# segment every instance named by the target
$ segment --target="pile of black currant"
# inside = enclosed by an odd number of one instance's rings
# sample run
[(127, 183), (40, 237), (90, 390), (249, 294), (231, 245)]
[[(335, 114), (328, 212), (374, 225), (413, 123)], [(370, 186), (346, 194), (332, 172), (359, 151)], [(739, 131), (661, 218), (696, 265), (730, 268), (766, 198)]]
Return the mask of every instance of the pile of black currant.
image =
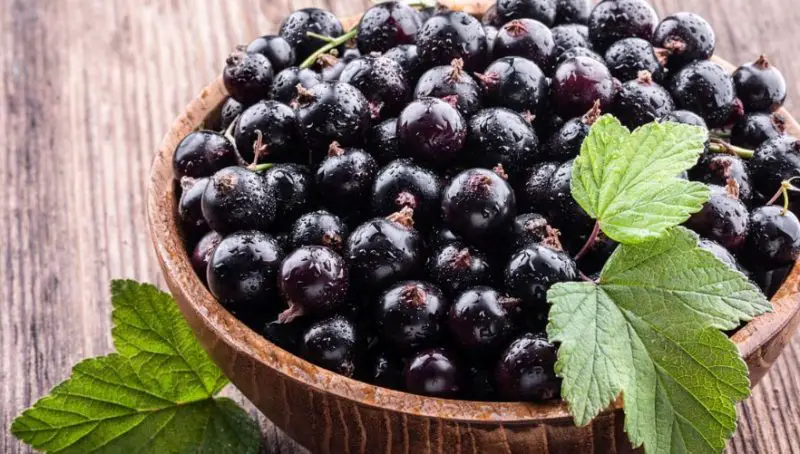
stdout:
[(800, 174), (800, 141), (784, 133), (784, 121), (777, 111), (786, 97), (785, 79), (763, 56), (730, 74), (713, 61), (715, 34), (705, 19), (691, 13), (677, 13), (662, 20), (645, 0), (606, 0), (593, 7), (591, 0), (500, 0), (479, 20), (463, 12), (392, 0), (367, 9), (357, 27), (347, 33), (333, 13), (311, 7), (294, 12), (285, 19), (278, 35), (261, 37), (229, 55), (222, 77), (231, 96), (207, 128), (187, 135), (174, 152), (174, 170), (182, 191), (178, 209), (192, 264), (213, 295), (228, 310), (277, 345), (327, 369), (371, 383), (420, 394), (480, 400), (544, 400), (558, 398), (560, 384), (553, 370), (557, 350), (543, 332), (548, 312), (546, 293), (551, 284), (594, 277), (617, 245), (592, 228), (594, 224), (569, 194), (572, 164), (593, 122), (603, 113), (612, 113), (631, 129), (653, 121), (672, 121), (707, 127), (711, 137), (704, 155), (686, 177), (709, 184), (713, 196), (686, 224), (703, 237), (702, 245), (772, 294), (800, 253), (800, 221), (784, 204), (795, 197), (791, 180)]

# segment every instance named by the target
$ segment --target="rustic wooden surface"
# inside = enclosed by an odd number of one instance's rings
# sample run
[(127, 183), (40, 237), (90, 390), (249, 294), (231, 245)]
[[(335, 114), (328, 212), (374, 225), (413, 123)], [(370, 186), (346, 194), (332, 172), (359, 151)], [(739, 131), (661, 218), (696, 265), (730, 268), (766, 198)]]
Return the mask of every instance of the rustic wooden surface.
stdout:
[[(366, 1), (206, 0), (0, 0), (0, 67), (2, 71), (0, 121), (0, 173), (3, 182), (0, 197), (0, 351), (0, 453), (29, 452), (7, 433), (12, 418), (68, 375), (71, 366), (83, 357), (104, 354), (110, 350), (108, 281), (123, 277), (163, 284), (147, 238), (144, 214), (145, 177), (155, 148), (175, 115), (219, 70), (224, 56), (234, 45), (274, 30), (291, 9), (309, 5), (327, 7), (342, 16), (363, 11)], [(791, 0), (655, 0), (660, 14), (691, 9), (707, 18), (718, 32), (718, 53), (734, 63), (750, 60), (763, 51), (782, 70), (790, 84), (789, 110), (799, 115), (800, 53), (795, 32), (800, 22), (800, 11)], [(800, 339), (799, 335), (740, 409), (739, 430), (729, 446), (731, 453), (800, 453)], [(304, 451), (262, 418), (264, 453), (292, 453)]]

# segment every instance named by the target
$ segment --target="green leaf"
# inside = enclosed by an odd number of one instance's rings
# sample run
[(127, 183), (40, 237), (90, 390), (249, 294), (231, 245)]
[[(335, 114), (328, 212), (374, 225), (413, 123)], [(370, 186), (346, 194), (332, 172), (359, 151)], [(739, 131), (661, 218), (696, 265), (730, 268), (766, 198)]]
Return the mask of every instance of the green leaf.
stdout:
[(622, 393), (624, 397), (625, 425), (632, 443), (637, 447), (643, 444), (647, 453), (693, 452), (721, 452), (736, 426), (735, 402), (749, 395), (747, 368), (734, 345), (718, 328), (736, 327), (739, 322), (770, 310), (770, 303), (745, 276), (722, 263), (710, 253), (697, 247), (698, 236), (680, 226), (671, 229), (660, 239), (637, 245), (621, 245), (608, 261), (598, 283), (574, 282), (556, 284), (547, 294), (552, 305), (547, 332), (551, 341), (560, 343), (556, 372), (563, 378), (562, 393), (577, 424), (584, 425)]
[(11, 432), (19, 439), (42, 451), (64, 453), (108, 452), (169, 453), (250, 453), (259, 451), (260, 434), (257, 424), (239, 407), (228, 399), (212, 397), (228, 382), (196, 341), (171, 297), (150, 286), (128, 281), (113, 281), (112, 286), (113, 319), (117, 325), (112, 332), (115, 343), (120, 353), (85, 360), (74, 366), (70, 378), (53, 388), (50, 393), (13, 421)]
[(709, 189), (702, 183), (687, 181), (676, 177), (683, 171), (693, 166), (702, 152), (707, 138), (707, 132), (704, 128), (674, 123), (649, 123), (631, 133), (612, 116), (606, 114), (594, 124), (574, 163), (571, 184), (572, 195), (581, 207), (600, 224), (602, 231), (611, 238), (622, 243), (638, 243), (659, 237), (666, 229), (682, 223), (693, 213), (698, 211), (709, 196)]

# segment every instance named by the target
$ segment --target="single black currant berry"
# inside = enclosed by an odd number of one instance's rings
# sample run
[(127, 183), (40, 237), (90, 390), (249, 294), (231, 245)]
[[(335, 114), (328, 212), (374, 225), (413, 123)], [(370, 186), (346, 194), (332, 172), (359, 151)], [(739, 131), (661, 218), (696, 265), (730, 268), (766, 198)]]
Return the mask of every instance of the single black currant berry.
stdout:
[(400, 154), (398, 146), (397, 135), (397, 118), (391, 118), (385, 120), (378, 124), (371, 127), (366, 136), (366, 148), (379, 164), (385, 165), (399, 158)]
[(724, 186), (728, 184), (728, 180), (732, 179), (738, 188), (739, 198), (742, 202), (749, 203), (753, 197), (754, 191), (747, 165), (742, 159), (737, 156), (720, 153), (710, 153), (702, 156), (695, 167), (690, 170), (689, 175), (691, 179), (705, 183), (720, 186)]
[(484, 67), (488, 59), (486, 35), (481, 23), (471, 15), (461, 12), (447, 11), (432, 17), (423, 24), (416, 37), (419, 56), (425, 66), (430, 67), (449, 64), (454, 58), (462, 58), (465, 68), (470, 71), (477, 71)]
[(546, 158), (556, 161), (563, 162), (574, 158), (578, 156), (582, 145), (595, 121), (601, 116), (600, 103), (596, 102), (594, 106), (587, 112), (583, 116), (569, 120), (551, 138), (545, 150)]
[(222, 305), (230, 309), (248, 308), (254, 310), (271, 313), (278, 307), (269, 307), (278, 304), (275, 294), (278, 270), (284, 251), (273, 237), (263, 232), (251, 230), (242, 230), (224, 237), (214, 249), (208, 262), (207, 277), (209, 289)]
[(549, 27), (555, 24), (557, 13), (557, 0), (498, 0), (496, 7), (498, 19), (501, 24), (516, 19), (528, 18), (536, 20)]
[(640, 38), (626, 38), (611, 45), (605, 54), (605, 61), (611, 74), (621, 81), (627, 81), (636, 79), (641, 71), (648, 71), (656, 81), (661, 81), (664, 75), (663, 58), (663, 52), (657, 50), (647, 41)]
[(458, 174), (443, 191), (442, 202), (442, 217), (445, 224), (457, 234), (463, 237), (470, 242), (480, 242), (488, 239), (490, 235), (501, 231), (513, 218), (516, 214), (516, 204), (514, 191), (507, 182), (502, 167), (498, 166), (494, 171), (477, 168), (467, 170)]
[(292, 164), (277, 164), (267, 170), (264, 174), (264, 178), (268, 187), (276, 202), (276, 222), (284, 226), (289, 226), (299, 216), (307, 210), (311, 202), (313, 192), (311, 175), (308, 169), (302, 165)]
[(745, 271), (738, 262), (732, 253), (715, 241), (707, 239), (701, 239), (698, 244), (699, 247), (709, 252), (732, 269), (745, 273)]
[[(317, 8), (303, 8), (290, 13), (284, 20), (280, 27), (279, 34), (291, 44), (295, 49), (297, 61), (302, 61), (327, 43), (323, 40), (309, 35), (308, 32), (333, 38), (344, 34), (342, 25), (338, 18), (330, 12)], [(343, 49), (337, 48), (341, 55)]]
[(286, 104), (292, 103), (298, 96), (298, 85), (305, 89), (309, 89), (314, 86), (322, 82), (322, 78), (320, 74), (308, 68), (302, 69), (295, 67), (290, 67), (283, 70), (276, 75), (270, 93), (270, 99)]
[(356, 41), (359, 51), (364, 55), (374, 52), (382, 53), (398, 45), (405, 44), (414, 44), (416, 35), (422, 24), (422, 19), (418, 11), (403, 2), (393, 0), (377, 4), (371, 7), (365, 12), (360, 21), (358, 27), (359, 32)]
[(210, 178), (201, 178), (195, 179), (188, 177), (182, 177), (181, 182), (182, 190), (178, 206), (178, 211), (185, 238), (192, 239), (207, 232), (209, 228), (202, 212), (202, 197)]
[(770, 269), (794, 263), (800, 256), (800, 222), (795, 215), (779, 206), (770, 205), (757, 208), (752, 211), (750, 218), (750, 230), (747, 240), (746, 252), (748, 260), (760, 269)]
[(520, 300), (503, 296), (494, 289), (484, 286), (477, 286), (469, 289), (460, 294), (449, 309), (447, 324), (449, 331), (454, 337), (457, 345), (467, 351), (489, 352), (501, 346), (514, 334), (515, 322), (519, 308)]
[(367, 55), (350, 61), (341, 73), (340, 81), (348, 83), (362, 92), (370, 103), (372, 118), (384, 118), (396, 116), (411, 96), (411, 90), (404, 72), (398, 63), (391, 59), (383, 57), (376, 57)]
[(355, 365), (357, 354), (357, 328), (351, 320), (341, 315), (335, 315), (329, 318), (323, 319), (311, 325), (303, 334), (300, 349), (300, 356), (305, 359), (319, 366), (345, 376), (352, 377), (355, 372)]
[(538, 137), (532, 126), (520, 114), (505, 108), (488, 108), (480, 111), (471, 118), (468, 125), (467, 148), (471, 164), (479, 167), (490, 168), (498, 164), (502, 165), (512, 180), (522, 178), (529, 167), (541, 158), (539, 150), (539, 142)]
[(226, 131), (230, 126), (244, 110), (244, 106), (233, 98), (228, 97), (221, 107), (220, 111), (219, 124), (218, 126), (220, 131)]
[(227, 90), (234, 99), (245, 105), (249, 105), (268, 96), (274, 77), (274, 73), (272, 65), (267, 57), (258, 53), (248, 53), (237, 50), (229, 55), (226, 61), (226, 65), (223, 71), (223, 82)]
[(555, 134), (565, 125), (566, 121), (561, 117), (551, 111), (549, 112), (541, 113), (538, 115), (529, 115), (523, 112), (523, 116), (526, 120), (530, 120), (536, 132), (542, 146), (543, 147), (542, 152), (546, 152), (545, 148)]
[(556, 347), (548, 341), (544, 334), (534, 334), (528, 333), (519, 337), (510, 344), (501, 356), (495, 370), (495, 376), (496, 388), (503, 397), (508, 400), (543, 401), (554, 399), (560, 396), (561, 380), (557, 378), (554, 369), (557, 353)]
[(520, 57), (504, 57), (495, 61), (487, 67), (483, 74), (477, 74), (484, 90), (484, 99), (487, 106), (506, 107), (521, 113), (537, 114), (544, 111), (548, 104), (549, 86), (549, 80), (538, 66), (530, 60)]
[(478, 285), (486, 285), (490, 283), (492, 278), (492, 271), (487, 257), (476, 249), (459, 243), (450, 243), (436, 251), (428, 260), (426, 268), (431, 280), (436, 284), (450, 297), (456, 296), (468, 288)]
[(723, 68), (712, 61), (705, 60), (692, 63), (680, 70), (672, 79), (670, 91), (678, 108), (692, 111), (701, 116), (710, 128), (723, 126), (731, 116), (735, 109), (736, 92), (731, 75)]
[(477, 82), (463, 70), (463, 61), (459, 59), (454, 59), (449, 66), (437, 66), (425, 72), (420, 78), (414, 90), (414, 98), (418, 99), (426, 97), (433, 97), (443, 99), (455, 96), (456, 107), (465, 118), (472, 116), (481, 107), (481, 89)]
[(484, 25), (483, 27), (486, 35), (487, 43), (487, 55), (492, 56), (494, 51), (494, 46), (499, 30), (497, 27), (490, 25)]
[(381, 169), (375, 178), (371, 194), (372, 213), (377, 216), (384, 216), (408, 207), (414, 210), (415, 224), (423, 228), (428, 228), (438, 221), (441, 200), (442, 186), (441, 180), (434, 172), (414, 164), (408, 160), (396, 160)]
[(193, 268), (198, 277), (201, 281), (206, 282), (206, 276), (209, 262), (212, 254), (217, 246), (221, 241), (222, 237), (219, 233), (211, 231), (205, 234), (197, 243), (191, 253), (190, 257), (190, 261)]
[(272, 65), (274, 72), (279, 72), (286, 68), (294, 65), (296, 61), (296, 56), (294, 48), (287, 40), (280, 36), (271, 35), (268, 35), (257, 38), (249, 43), (245, 50), (247, 53), (258, 53), (263, 55), (268, 58)]
[(423, 98), (412, 102), (402, 111), (397, 120), (397, 135), (399, 150), (405, 155), (438, 168), (444, 168), (454, 162), (461, 152), (466, 140), (467, 128), (463, 117), (454, 106), (443, 100), (436, 98)]
[(304, 150), (296, 116), (293, 109), (287, 105), (273, 100), (258, 102), (248, 108), (243, 112), (234, 129), (234, 138), (239, 155), (247, 162), (255, 162), (256, 142), (260, 139), (259, 146), (263, 146), (259, 153), (258, 162), (301, 162), (307, 158), (307, 154)]
[[(574, 160), (570, 160), (560, 165), (552, 175), (544, 191), (546, 199), (545, 205), (548, 215), (548, 219), (564, 232), (591, 230), (593, 221), (577, 203), (571, 195), (570, 185)], [(533, 211), (542, 212), (541, 208), (534, 206), (528, 208)]]
[(568, 50), (578, 47), (591, 48), (588, 38), (588, 28), (584, 25), (568, 23), (554, 27), (551, 31), (555, 45), (554, 56), (556, 58)]
[(341, 254), (348, 235), (348, 228), (339, 217), (329, 212), (322, 210), (304, 214), (296, 220), (291, 229), (289, 236), (289, 241), (293, 249), (305, 246), (319, 245), (325, 246)]
[(418, 79), (424, 68), (418, 54), (418, 47), (413, 44), (404, 44), (390, 49), (383, 54), (384, 57), (391, 59), (398, 63), (403, 70), (410, 84)]
[(596, 52), (589, 48), (583, 47), (575, 47), (565, 51), (559, 55), (557, 55), (556, 62), (556, 67), (560, 66), (564, 62), (572, 58), (577, 57), (586, 57), (594, 60), (600, 63), (605, 64), (604, 57)]
[(611, 111), (620, 121), (624, 125), (631, 129), (659, 120), (674, 110), (674, 102), (669, 92), (653, 80), (651, 74), (646, 71), (641, 71), (637, 79), (625, 82), (617, 92)]
[(267, 323), (259, 330), (263, 337), (274, 344), (287, 351), (294, 354), (299, 354), (300, 345), (304, 333), (309, 326), (309, 320), (300, 318), (290, 322), (284, 323), (274, 320)]
[(687, 220), (685, 225), (702, 236), (718, 243), (727, 249), (734, 252), (740, 249), (744, 244), (747, 237), (749, 224), (749, 214), (747, 208), (739, 199), (739, 189), (735, 180), (729, 178), (725, 187), (710, 184), (711, 196), (699, 212), (695, 213)]
[(390, 345), (396, 350), (408, 354), (439, 343), (443, 333), (443, 324), (448, 308), (448, 303), (440, 289), (429, 283), (418, 281), (405, 281), (390, 287), (379, 299), (375, 315), (381, 336)]
[(532, 166), (524, 183), (518, 190), (518, 202), (521, 210), (537, 212), (548, 212), (549, 207), (550, 182), (561, 164), (557, 162), (542, 162)]
[(594, 48), (603, 53), (614, 43), (622, 39), (630, 37), (637, 37), (649, 41), (658, 23), (658, 17), (655, 11), (646, 0), (605, 0), (594, 8), (589, 19), (589, 36)]
[(493, 58), (499, 58), (509, 56), (516, 56), (526, 58), (537, 64), (544, 72), (549, 74), (552, 70), (555, 58), (555, 43), (553, 35), (546, 25), (536, 20), (523, 18), (512, 20), (499, 29), (493, 48)]
[(436, 348), (421, 352), (411, 358), (405, 370), (405, 386), (408, 391), (417, 394), (438, 397), (454, 397), (461, 391), (461, 376), (458, 364), (451, 353), (441, 348)]
[(286, 257), (281, 265), (278, 280), (281, 292), (289, 308), (279, 316), (279, 321), (286, 322), (303, 315), (319, 315), (332, 312), (342, 307), (345, 302), (349, 286), (347, 266), (342, 257), (332, 250), (323, 246), (304, 246), (297, 249)]
[(736, 122), (731, 131), (731, 136), (730, 140), (731, 144), (748, 149), (755, 149), (768, 140), (783, 135), (786, 131), (786, 122), (783, 116), (779, 113), (752, 112), (747, 114)]
[(342, 148), (336, 141), (330, 145), (328, 155), (322, 162), (317, 170), (316, 177), (316, 186), (317, 194), (323, 206), (338, 214), (348, 214), (363, 209), (361, 202), (366, 199), (379, 168), (377, 163), (373, 157), (362, 149), (354, 148)]
[[(591, 58), (578, 56), (567, 60), (560, 64), (556, 70), (553, 80), (553, 92), (554, 106), (558, 114), (565, 118), (572, 118), (583, 114), (593, 107), (596, 101), (599, 101), (601, 110), (606, 111), (613, 103), (617, 84), (605, 64)], [(613, 0), (604, 3), (613, 3)]]
[(675, 110), (662, 118), (662, 121), (668, 122), (666, 121), (701, 127), (705, 129), (708, 129), (706, 124), (702, 117), (693, 112), (686, 110)]
[(353, 278), (360, 284), (375, 289), (385, 288), (395, 282), (412, 277), (420, 268), (424, 260), (423, 253), (423, 241), (419, 234), (413, 227), (413, 209), (407, 207), (387, 218), (376, 218), (360, 225), (353, 231), (347, 241), (345, 253)]
[(223, 135), (213, 131), (202, 130), (189, 133), (178, 145), (173, 156), (173, 169), (176, 179), (180, 179), (185, 176), (194, 178), (207, 177), (226, 167), (238, 164), (236, 150), (229, 140)]
[(513, 254), (505, 270), (505, 288), (513, 296), (521, 299), (525, 310), (534, 313), (546, 313), (549, 307), (546, 300), (546, 294), (550, 287), (558, 282), (575, 281), (579, 276), (578, 268), (574, 260), (561, 250), (554, 249), (560, 244), (550, 243), (540, 243), (536, 244), (530, 244)]
[(594, 3), (590, 0), (556, 0), (556, 15), (555, 24), (587, 24)]
[(362, 144), (364, 136), (370, 125), (370, 112), (369, 103), (361, 92), (351, 85), (341, 82), (323, 82), (307, 90), (301, 90), (297, 100), (297, 108), (296, 113), (299, 125), (306, 142), (314, 151), (314, 163), (321, 161), (330, 144), (335, 141), (346, 147), (358, 146)]
[(670, 68), (678, 68), (697, 60), (707, 60), (713, 55), (715, 48), (715, 34), (709, 23), (697, 14), (686, 12), (679, 12), (662, 20), (656, 28), (652, 37), (652, 42), (658, 49), (663, 49)]
[(736, 92), (747, 112), (764, 111), (774, 111), (781, 107), (786, 99), (787, 91), (786, 82), (781, 72), (771, 65), (763, 54), (759, 59), (754, 62), (743, 65), (736, 70), (733, 76)]
[(506, 249), (509, 255), (531, 244), (553, 241), (557, 238), (557, 231), (551, 227), (545, 217), (537, 213), (526, 213), (515, 217), (514, 221), (510, 224), (507, 234), (503, 239), (506, 244)]
[(788, 135), (782, 135), (768, 140), (756, 149), (753, 158), (748, 161), (750, 172), (757, 191), (768, 196), (776, 191), (784, 180), (800, 175), (800, 141)]
[(251, 229), (267, 231), (275, 219), (276, 209), (276, 202), (274, 197), (262, 176), (244, 167), (227, 167), (215, 173), (211, 178), (203, 194), (201, 203), (203, 215), (211, 229), (224, 234), (242, 230), (247, 230)]

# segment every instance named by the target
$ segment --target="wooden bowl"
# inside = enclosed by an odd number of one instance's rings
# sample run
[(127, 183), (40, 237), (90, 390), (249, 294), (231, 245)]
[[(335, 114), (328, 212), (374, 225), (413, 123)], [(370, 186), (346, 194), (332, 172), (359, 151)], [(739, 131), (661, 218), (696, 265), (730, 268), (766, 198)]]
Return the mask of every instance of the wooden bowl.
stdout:
[[(200, 93), (177, 118), (164, 138), (152, 164), (148, 189), (148, 222), (151, 238), (167, 283), (182, 312), (203, 346), (231, 381), (273, 422), (295, 440), (312, 451), (344, 453), (513, 452), (527, 453), (630, 452), (632, 448), (623, 429), (623, 415), (619, 400), (586, 427), (575, 427), (564, 403), (478, 402), (430, 398), (383, 388), (351, 379), (320, 368), (279, 348), (248, 328), (219, 305), (193, 271), (178, 229), (177, 198), (171, 158), (177, 145), (187, 134), (201, 126), (206, 118), (216, 114), (227, 95), (221, 80), (217, 79)], [(753, 386), (759, 381), (791, 338), (800, 322), (800, 267), (796, 266), (772, 300), (774, 311), (756, 318), (732, 337), (748, 366)], [(785, 111), (781, 111), (787, 120), (789, 132), (800, 138), (800, 125)], [(718, 59), (719, 63), (732, 70), (731, 64)]]

